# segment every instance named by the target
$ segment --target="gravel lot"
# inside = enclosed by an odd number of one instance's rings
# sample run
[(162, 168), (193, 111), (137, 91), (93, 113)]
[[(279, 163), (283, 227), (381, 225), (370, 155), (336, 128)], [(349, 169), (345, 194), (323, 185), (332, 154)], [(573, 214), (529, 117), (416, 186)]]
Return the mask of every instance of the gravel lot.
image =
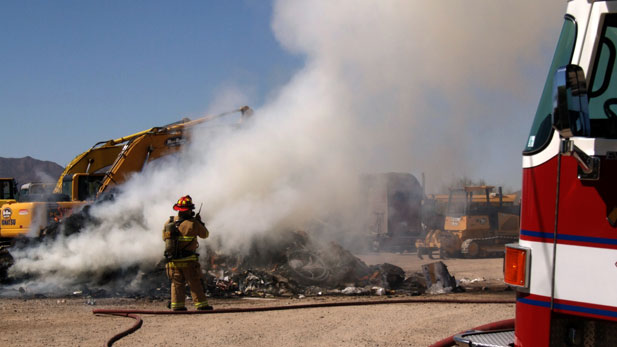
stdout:
[[(314, 308), (281, 311), (195, 315), (158, 315), (142, 314), (143, 326), (134, 333), (116, 342), (113, 346), (193, 346), (197, 345), (228, 346), (252, 346), (271, 345), (296, 346), (425, 346), (458, 332), (487, 323), (514, 317), (514, 304), (483, 304), (410, 303), (400, 304)], [(134, 319), (110, 316), (95, 316), (92, 309), (123, 309), (164, 310), (166, 302), (119, 298), (97, 299), (95, 305), (88, 305), (84, 298), (0, 299), (0, 346), (102, 346), (110, 337), (134, 325)], [(280, 298), (272, 299), (210, 299), (215, 309), (358, 301), (395, 300), (399, 299), (514, 300), (515, 295), (502, 284), (502, 259), (449, 259), (444, 261), (450, 271), (468, 290), (464, 293), (438, 295), (377, 297), (309, 297), (301, 299)], [(358, 256), (368, 264), (391, 263), (402, 267), (407, 273), (419, 271), (422, 264), (434, 262), (428, 259), (420, 260), (413, 254), (378, 253)]]

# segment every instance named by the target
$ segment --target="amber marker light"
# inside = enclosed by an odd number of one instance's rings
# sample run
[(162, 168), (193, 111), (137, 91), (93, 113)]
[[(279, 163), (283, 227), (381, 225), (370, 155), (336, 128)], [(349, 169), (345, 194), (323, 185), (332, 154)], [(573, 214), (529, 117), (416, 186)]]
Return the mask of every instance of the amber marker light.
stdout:
[(528, 288), (529, 283), (530, 254), (531, 250), (528, 248), (522, 247), (517, 244), (507, 244), (505, 247), (504, 274), (504, 282), (509, 285)]

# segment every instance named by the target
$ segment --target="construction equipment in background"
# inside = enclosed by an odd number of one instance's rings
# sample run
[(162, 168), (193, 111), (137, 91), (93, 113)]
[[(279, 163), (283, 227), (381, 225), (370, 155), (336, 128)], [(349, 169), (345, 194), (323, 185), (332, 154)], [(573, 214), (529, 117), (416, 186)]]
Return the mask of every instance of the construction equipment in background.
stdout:
[(153, 160), (178, 153), (190, 140), (190, 132), (195, 126), (229, 114), (239, 112), (243, 120), (252, 114), (252, 108), (245, 106), (235, 110), (215, 115), (206, 116), (193, 120), (187, 118), (161, 127), (155, 127), (125, 137), (97, 143), (93, 147), (79, 155), (67, 165), (56, 184), (52, 195), (45, 200), (14, 203), (3, 205), (2, 229), (0, 227), (0, 239), (10, 239), (20, 235), (39, 236), (49, 225), (55, 225), (71, 214), (76, 209), (98, 198), (111, 187), (125, 182), (133, 173), (143, 171)]
[(423, 187), (414, 176), (408, 173), (380, 173), (382, 174), (367, 175), (363, 177), (368, 211), (368, 218), (369, 242), (373, 251), (391, 251), (400, 252), (413, 250), (415, 240), (422, 232), (421, 218), (422, 204), (424, 193)]
[(500, 186), (497, 193), (493, 192), (494, 186), (469, 186), (463, 188), (451, 189), (448, 199), (445, 220), (442, 229), (436, 229), (428, 230), (424, 238), (416, 240), (417, 255), (421, 258), (425, 254), (432, 258), (432, 253), (438, 251), (441, 258), (461, 256), (469, 258), (504, 255), (504, 244), (517, 240), (519, 231), (519, 219), (520, 207), (516, 203), (516, 194), (503, 195)]
[(49, 225), (59, 222), (76, 208), (83, 206), (88, 201), (93, 200), (99, 187), (97, 183), (87, 184), (93, 182), (100, 182), (105, 174), (97, 171), (109, 167), (110, 167), (122, 149), (122, 146), (105, 145), (108, 143), (98, 143), (85, 152), (77, 156), (65, 169), (57, 182), (66, 182), (65, 178), (74, 181), (68, 185), (69, 191), (62, 192), (62, 189), (53, 189), (59, 185), (54, 183), (52, 194), (24, 199), (12, 204), (3, 206), (3, 211), (8, 211), (7, 216), (3, 216), (3, 225), (0, 229), (0, 240), (11, 241), (19, 235), (36, 236)]

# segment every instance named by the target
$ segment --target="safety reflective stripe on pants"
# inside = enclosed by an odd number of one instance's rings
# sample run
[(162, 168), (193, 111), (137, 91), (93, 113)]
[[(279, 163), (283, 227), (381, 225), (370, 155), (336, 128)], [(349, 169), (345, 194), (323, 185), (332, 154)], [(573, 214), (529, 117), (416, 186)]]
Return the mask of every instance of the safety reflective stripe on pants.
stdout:
[(194, 240), (195, 238), (195, 236), (178, 236), (178, 241), (187, 241), (189, 242)]
[(171, 306), (172, 310), (174, 308), (183, 308), (185, 307), (185, 303), (184, 302), (178, 303), (173, 303), (172, 301)]
[(202, 301), (204, 302), (195, 302), (194, 304), (196, 308), (198, 308), (208, 306), (208, 302), (206, 301)]
[(176, 263), (172, 262), (169, 262), (168, 264), (170, 268), (184, 268), (188, 266), (188, 263), (184, 262), (180, 262)]
[(179, 259), (174, 259), (170, 262), (168, 264), (173, 267), (185, 267), (188, 265), (184, 262), (193, 261), (198, 261), (198, 257), (197, 255), (193, 255), (191, 256)]

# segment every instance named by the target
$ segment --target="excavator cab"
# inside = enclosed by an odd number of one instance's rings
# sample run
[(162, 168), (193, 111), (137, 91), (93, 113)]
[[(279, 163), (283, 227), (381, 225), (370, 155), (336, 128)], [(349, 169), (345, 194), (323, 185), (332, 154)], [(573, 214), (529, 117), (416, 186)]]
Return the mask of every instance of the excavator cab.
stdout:
[(76, 173), (78, 174), (68, 175), (63, 178), (62, 185), (62, 194), (70, 197), (70, 201), (90, 201), (94, 200), (102, 184), (103, 179), (105, 178), (105, 174), (96, 174)]
[(17, 191), (18, 193), (16, 181), (12, 178), (0, 178), (0, 206), (6, 203), (16, 202)]

